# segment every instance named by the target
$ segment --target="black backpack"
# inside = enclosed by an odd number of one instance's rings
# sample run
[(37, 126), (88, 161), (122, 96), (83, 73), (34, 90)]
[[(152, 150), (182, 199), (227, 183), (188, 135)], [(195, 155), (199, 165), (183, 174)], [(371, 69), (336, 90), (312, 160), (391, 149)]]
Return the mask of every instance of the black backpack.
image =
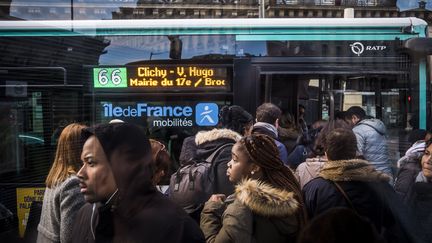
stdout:
[(223, 149), (229, 146), (233, 146), (233, 143), (228, 143), (223, 145), (222, 145), (213, 152), (208, 158), (203, 161), (192, 161), (192, 163), (182, 166), (171, 176), (170, 183), (170, 187), (169, 195), (170, 199), (180, 206), (191, 216), (195, 219), (198, 219), (205, 202), (208, 200), (215, 190), (215, 171), (217, 166), (213, 160)]

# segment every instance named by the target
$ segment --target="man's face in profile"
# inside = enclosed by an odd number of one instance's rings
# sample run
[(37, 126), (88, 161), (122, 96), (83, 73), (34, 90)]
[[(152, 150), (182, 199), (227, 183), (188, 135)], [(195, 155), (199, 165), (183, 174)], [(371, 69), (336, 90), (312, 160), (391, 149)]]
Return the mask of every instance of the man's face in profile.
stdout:
[(77, 174), (80, 180), (81, 193), (83, 194), (86, 201), (90, 203), (99, 202), (104, 202), (115, 192), (117, 188), (110, 164), (109, 163), (102, 146), (96, 136), (92, 136), (87, 139), (83, 147), (81, 158), (83, 165)]

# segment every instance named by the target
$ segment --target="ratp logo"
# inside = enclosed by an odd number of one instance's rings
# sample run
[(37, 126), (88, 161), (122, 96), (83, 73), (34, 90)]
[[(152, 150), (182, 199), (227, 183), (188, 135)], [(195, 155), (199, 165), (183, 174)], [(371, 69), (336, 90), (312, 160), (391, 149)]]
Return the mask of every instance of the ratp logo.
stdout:
[(364, 45), (360, 42), (356, 42), (352, 44), (350, 44), (351, 50), (352, 52), (358, 56), (360, 56), (364, 51)]
[(200, 103), (196, 105), (195, 114), (196, 120), (196, 124), (199, 126), (213, 126), (217, 125), (218, 121), (218, 116), (219, 112), (218, 109), (218, 105), (214, 103)]

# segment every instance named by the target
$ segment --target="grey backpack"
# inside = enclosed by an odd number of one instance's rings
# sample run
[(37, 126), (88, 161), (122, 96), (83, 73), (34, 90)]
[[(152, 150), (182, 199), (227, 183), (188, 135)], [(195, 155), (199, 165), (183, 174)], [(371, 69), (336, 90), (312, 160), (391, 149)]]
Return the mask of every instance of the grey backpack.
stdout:
[(202, 209), (204, 204), (209, 198), (215, 190), (215, 171), (217, 166), (213, 160), (223, 149), (229, 146), (233, 146), (233, 143), (228, 143), (223, 145), (222, 145), (213, 152), (208, 158), (203, 161), (192, 161), (192, 163), (182, 166), (171, 176), (169, 194), (170, 199), (180, 206), (190, 215), (195, 219), (199, 218), (199, 214)]

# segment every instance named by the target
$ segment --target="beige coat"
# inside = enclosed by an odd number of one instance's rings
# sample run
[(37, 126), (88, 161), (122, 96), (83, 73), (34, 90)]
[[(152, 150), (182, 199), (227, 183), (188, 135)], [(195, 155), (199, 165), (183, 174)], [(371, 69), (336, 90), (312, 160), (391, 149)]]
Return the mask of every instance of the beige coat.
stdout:
[(317, 177), (318, 177), (319, 174), (327, 159), (323, 157), (318, 157), (314, 158), (309, 158), (298, 166), (295, 171), (295, 175), (297, 178), (299, 182), (301, 189), (311, 180)]
[(210, 202), (206, 203), (201, 215), (201, 226), (207, 242), (239, 242), (243, 243), (254, 242), (270, 242), (274, 243), (283, 242), (295, 242), (299, 229), (298, 225), (300, 214), (298, 202), (294, 197), (292, 192), (275, 188), (267, 184), (254, 180), (245, 180), (236, 187), (236, 192), (227, 199), (224, 203)]

